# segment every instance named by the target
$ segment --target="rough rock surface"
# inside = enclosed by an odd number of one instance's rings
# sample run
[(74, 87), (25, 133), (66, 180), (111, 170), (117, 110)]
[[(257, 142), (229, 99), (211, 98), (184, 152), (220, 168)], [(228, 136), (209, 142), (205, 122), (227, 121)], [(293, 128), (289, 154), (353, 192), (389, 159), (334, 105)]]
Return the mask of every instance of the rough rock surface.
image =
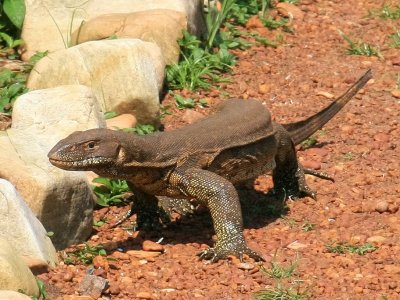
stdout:
[(164, 61), (159, 47), (154, 44), (135, 39), (122, 39), (118, 40), (107, 40), (87, 42), (67, 49), (54, 52), (45, 57), (38, 62), (31, 73), (27, 84), (28, 88), (33, 90), (71, 84), (80, 84), (90, 86), (103, 111), (114, 111), (118, 113), (133, 113), (141, 123), (157, 123), (159, 111), (159, 91), (161, 90), (164, 78)]
[(26, 14), (22, 31), (22, 38), (25, 42), (22, 57), (25, 61), (38, 51), (48, 51), (52, 52), (57, 50), (64, 49), (71, 45), (71, 34), (85, 22), (91, 19), (101, 15), (113, 13), (126, 13), (156, 9), (169, 9), (184, 13), (188, 19), (188, 28), (190, 32), (200, 36), (205, 34), (205, 25), (201, 14), (203, 1), (199, 0), (114, 0), (111, 6), (108, 1), (101, 0), (81, 1), (49, 0), (26, 0)]
[(0, 134), (0, 177), (8, 180), (14, 185), (35, 215), (42, 223), (47, 231), (54, 231), (52, 240), (56, 248), (61, 249), (72, 243), (78, 243), (84, 240), (91, 232), (93, 203), (93, 195), (86, 182), (84, 174), (76, 172), (66, 172), (56, 168), (49, 163), (47, 153), (58, 141), (74, 131), (106, 126), (104, 118), (90, 89), (84, 86), (63, 86), (52, 89), (32, 91), (18, 98), (14, 106), (12, 128)]
[(0, 300), (31, 300), (32, 298), (26, 295), (15, 291), (5, 290), (0, 290)]
[(187, 28), (187, 22), (185, 14), (176, 11), (175, 10), (151, 10), (126, 14), (111, 14), (99, 16), (85, 23), (72, 34), (72, 42), (74, 45), (89, 41), (104, 39), (111, 37), (120, 38), (136, 38), (157, 44), (160, 48), (166, 64), (173, 64), (178, 62), (180, 51), (180, 47), (176, 41), (182, 37), (182, 30)]
[(23, 263), (22, 259), (17, 250), (12, 247), (6, 239), (0, 237), (0, 290), (11, 290), (16, 291), (21, 290), (28, 295), (37, 296), (39, 291), (37, 285), (36, 280), (32, 273), (27, 266)]
[(4, 179), (0, 179), (0, 238), (6, 239), (21, 256), (43, 260), (53, 267), (58, 263), (57, 255), (54, 247), (50, 239), (46, 234), (46, 230), (29, 208), (21, 197), (17, 192), (12, 184)]

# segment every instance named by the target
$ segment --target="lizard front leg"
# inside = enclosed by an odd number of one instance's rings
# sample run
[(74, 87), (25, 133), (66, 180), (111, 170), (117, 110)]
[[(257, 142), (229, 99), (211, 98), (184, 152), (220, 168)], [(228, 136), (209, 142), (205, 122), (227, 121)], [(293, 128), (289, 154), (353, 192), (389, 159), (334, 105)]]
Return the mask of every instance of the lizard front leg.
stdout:
[(216, 174), (206, 170), (194, 168), (178, 168), (170, 175), (169, 182), (172, 186), (178, 188), (185, 196), (195, 198), (201, 203), (205, 205), (209, 208), (217, 237), (217, 241), (213, 248), (210, 248), (199, 253), (200, 259), (209, 259), (214, 262), (227, 257), (229, 255), (234, 255), (238, 257), (242, 260), (245, 253), (257, 261), (264, 260), (259, 254), (249, 248), (245, 241), (243, 233), (243, 224), (240, 204), (237, 192), (231, 182)]

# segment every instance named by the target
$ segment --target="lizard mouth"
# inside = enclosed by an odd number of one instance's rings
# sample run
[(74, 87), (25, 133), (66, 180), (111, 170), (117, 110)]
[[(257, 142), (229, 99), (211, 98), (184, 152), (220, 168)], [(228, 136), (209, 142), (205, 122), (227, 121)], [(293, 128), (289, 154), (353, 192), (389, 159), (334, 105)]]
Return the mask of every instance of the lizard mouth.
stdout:
[(81, 160), (68, 161), (64, 160), (60, 160), (53, 158), (49, 158), (50, 163), (59, 168), (69, 170), (77, 170), (90, 169), (94, 169), (97, 167), (95, 166), (100, 166), (112, 162), (113, 160), (109, 158), (99, 157), (92, 157), (94, 158), (89, 158)]

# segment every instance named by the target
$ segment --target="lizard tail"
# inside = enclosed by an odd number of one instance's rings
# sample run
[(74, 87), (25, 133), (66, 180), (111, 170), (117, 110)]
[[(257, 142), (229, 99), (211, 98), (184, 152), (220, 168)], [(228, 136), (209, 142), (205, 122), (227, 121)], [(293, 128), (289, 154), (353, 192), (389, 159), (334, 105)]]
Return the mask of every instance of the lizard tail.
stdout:
[(300, 121), (295, 123), (285, 124), (283, 126), (289, 133), (295, 145), (299, 144), (320, 129), (343, 108), (349, 101), (360, 89), (364, 87), (368, 80), (372, 78), (372, 71), (369, 69), (361, 78), (342, 95), (333, 102), (328, 106), (319, 112), (305, 120)]

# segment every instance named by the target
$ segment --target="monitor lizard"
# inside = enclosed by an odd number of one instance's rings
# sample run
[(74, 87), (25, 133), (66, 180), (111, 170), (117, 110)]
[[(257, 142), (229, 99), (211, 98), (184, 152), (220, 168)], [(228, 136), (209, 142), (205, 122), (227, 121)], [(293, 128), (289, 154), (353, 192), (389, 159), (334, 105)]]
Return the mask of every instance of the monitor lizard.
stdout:
[(315, 198), (315, 193), (306, 185), (304, 173), (308, 173), (325, 178), (330, 178), (321, 173), (303, 168), (297, 161), (295, 146), (318, 130), (334, 116), (367, 82), (373, 75), (369, 69), (360, 79), (341, 96), (324, 109), (303, 121), (285, 125), (281, 125), (272, 121), (270, 113), (259, 101), (234, 99), (224, 101), (211, 115), (197, 122), (169, 132), (162, 132), (141, 136), (130, 133), (105, 129), (92, 129), (81, 132), (75, 132), (57, 143), (48, 154), (50, 162), (55, 166), (65, 170), (91, 170), (101, 176), (128, 180), (141, 204), (147, 205), (147, 210), (150, 214), (156, 214), (157, 206), (157, 196), (166, 196), (174, 198), (195, 199), (209, 208), (217, 238), (216, 245), (201, 252), (199, 258), (214, 261), (234, 255), (242, 259), (244, 254), (256, 260), (263, 260), (262, 256), (248, 247), (243, 234), (242, 213), (235, 185), (271, 171), (276, 193), (286, 198), (308, 196)]

